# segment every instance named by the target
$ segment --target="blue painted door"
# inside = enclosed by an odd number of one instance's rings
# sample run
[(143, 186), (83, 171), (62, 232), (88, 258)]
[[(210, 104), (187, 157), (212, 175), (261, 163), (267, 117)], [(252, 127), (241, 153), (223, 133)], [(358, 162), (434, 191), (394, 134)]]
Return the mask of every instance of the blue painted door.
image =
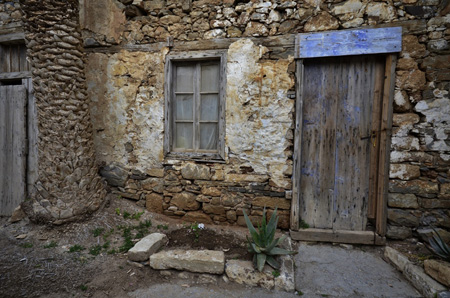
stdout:
[(303, 60), (304, 68), (301, 90), (303, 106), (301, 140), (299, 196), (300, 218), (312, 228), (340, 230), (366, 230), (368, 203), (371, 187), (371, 175), (370, 170), (371, 154), (375, 139), (369, 137), (379, 114), (375, 110), (381, 102), (381, 96), (377, 90), (381, 89), (380, 82), (383, 82), (384, 70), (384, 58), (373, 55), (320, 58)]

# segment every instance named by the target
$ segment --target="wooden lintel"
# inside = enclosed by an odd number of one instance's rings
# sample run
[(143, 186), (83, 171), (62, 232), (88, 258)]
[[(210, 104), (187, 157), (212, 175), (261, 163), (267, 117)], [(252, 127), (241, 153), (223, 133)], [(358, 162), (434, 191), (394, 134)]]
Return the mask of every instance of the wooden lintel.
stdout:
[(6, 80), (19, 79), (31, 77), (31, 72), (29, 71), (23, 71), (21, 72), (16, 72), (0, 73), (0, 80)]
[[(222, 39), (201, 40), (193, 41), (174, 41), (171, 51), (192, 51), (207, 50), (228, 49), (231, 44), (243, 38), (226, 38)], [(129, 44), (105, 47), (97, 47), (85, 48), (85, 51), (89, 53), (115, 53), (122, 50), (140, 52), (151, 52), (160, 51), (162, 48), (167, 47), (167, 41), (162, 42), (158, 42), (146, 44)], [(247, 37), (250, 39), (257, 45), (262, 45), (269, 48), (278, 47), (289, 48), (293, 49), (294, 47), (295, 34), (286, 34), (288, 35), (264, 37)]]
[(24, 32), (15, 32), (17, 33), (13, 33), (2, 35), (0, 35), (0, 44), (20, 43), (24, 43), (25, 37), (25, 36)]
[(308, 241), (327, 242), (342, 243), (355, 244), (384, 245), (383, 238), (377, 235), (372, 231), (358, 231), (338, 230), (320, 229), (311, 228), (307, 229), (302, 229), (297, 231), (291, 230), (290, 233), (292, 239), (300, 241)]

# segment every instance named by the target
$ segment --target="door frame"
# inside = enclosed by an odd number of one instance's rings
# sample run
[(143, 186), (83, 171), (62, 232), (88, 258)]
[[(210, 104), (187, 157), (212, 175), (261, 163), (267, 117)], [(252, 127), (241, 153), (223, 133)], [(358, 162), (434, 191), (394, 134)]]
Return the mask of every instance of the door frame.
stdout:
[[(24, 200), (35, 192), (34, 184), (36, 183), (38, 175), (38, 150), (37, 146), (38, 140), (37, 111), (33, 91), (31, 67), (28, 62), (26, 68), (10, 72), (2, 72), (1, 65), (0, 66), (0, 85), (9, 85), (9, 82), (13, 81), (20, 82), (26, 88), (27, 98), (25, 113), (26, 129), (25, 152), (26, 156), (25, 158), (26, 164), (25, 177), (25, 195)], [(25, 36), (22, 24), (18, 23), (13, 23), (7, 26), (0, 26), (0, 47), (9, 45), (25, 45)], [(0, 54), (3, 51), (0, 49)]]
[[(331, 32), (300, 34), (296, 36), (296, 96), (293, 163), (291, 216), (290, 217), (291, 237), (295, 240), (384, 245), (387, 225), (387, 198), (389, 177), (390, 147), (391, 143), (393, 104), (395, 81), (395, 71), (397, 59), (397, 52), (401, 52), (401, 27), (358, 30), (346, 30)], [(376, 120), (372, 125), (372, 131), (376, 133), (376, 145), (371, 151), (369, 186), (368, 218), (374, 220), (375, 231), (362, 231), (319, 229), (311, 228), (299, 229), (299, 209), (301, 197), (299, 189), (300, 185), (303, 112), (303, 95), (304, 59), (310, 58), (355, 55), (363, 54), (384, 54), (386, 58), (383, 84), (379, 91), (382, 99), (379, 107), (374, 107), (372, 112), (377, 114)], [(383, 40), (388, 39), (390, 43), (383, 44)], [(359, 43), (359, 48), (354, 47), (354, 43)], [(365, 43), (369, 46), (365, 48), (360, 45)], [(339, 43), (340, 37), (346, 44)], [(361, 39), (361, 32), (366, 34)], [(334, 38), (329, 38), (331, 34)]]

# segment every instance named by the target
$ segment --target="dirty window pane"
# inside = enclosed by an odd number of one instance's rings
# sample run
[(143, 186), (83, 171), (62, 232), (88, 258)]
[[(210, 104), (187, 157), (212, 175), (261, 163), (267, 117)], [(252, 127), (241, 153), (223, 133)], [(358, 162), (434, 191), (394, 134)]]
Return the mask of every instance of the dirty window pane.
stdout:
[(176, 134), (175, 143), (176, 148), (189, 149), (193, 149), (193, 123), (176, 123)]
[(176, 92), (193, 92), (194, 66), (179, 66), (177, 67), (176, 68)]
[(217, 124), (215, 123), (201, 123), (200, 126), (200, 149), (207, 150), (212, 150), (217, 149)]
[(176, 120), (193, 120), (193, 96), (191, 95), (176, 95)]
[(219, 65), (217, 64), (213, 64), (211, 65), (202, 65), (201, 68), (201, 91), (204, 92), (217, 92), (219, 89)]
[(200, 120), (217, 121), (218, 121), (218, 112), (219, 102), (218, 95), (216, 94), (209, 94), (207, 95), (202, 95), (201, 103), (200, 108), (201, 111), (200, 116)]

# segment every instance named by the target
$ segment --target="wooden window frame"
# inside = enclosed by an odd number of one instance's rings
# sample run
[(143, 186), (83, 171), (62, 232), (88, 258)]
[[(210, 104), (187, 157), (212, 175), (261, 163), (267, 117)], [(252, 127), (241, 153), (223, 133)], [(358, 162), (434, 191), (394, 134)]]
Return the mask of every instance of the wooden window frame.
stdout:
[[(225, 161), (225, 108), (226, 74), (227, 51), (222, 50), (220, 51), (205, 51), (193, 52), (171, 53), (166, 56), (165, 71), (165, 82), (164, 87), (165, 105), (164, 154), (166, 158), (195, 160), (212, 161)], [(219, 62), (219, 109), (217, 150), (211, 151), (205, 150), (194, 152), (178, 150), (173, 150), (173, 142), (174, 120), (173, 112), (174, 106), (173, 102), (174, 94), (174, 71), (175, 64), (186, 62), (206, 62), (215, 60)]]

